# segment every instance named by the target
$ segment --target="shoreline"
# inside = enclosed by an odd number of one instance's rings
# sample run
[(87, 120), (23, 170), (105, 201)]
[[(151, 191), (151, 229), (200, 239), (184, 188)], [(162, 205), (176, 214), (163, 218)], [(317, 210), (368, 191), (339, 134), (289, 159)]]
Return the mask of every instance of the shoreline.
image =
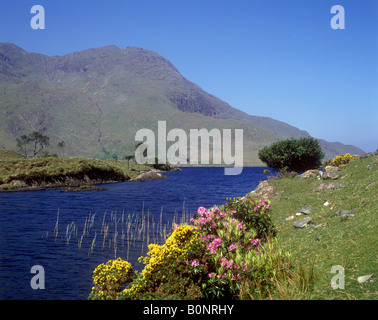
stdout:
[[(55, 182), (54, 181), (50, 182), (34, 183), (30, 185), (27, 184), (23, 181), (19, 180), (15, 180), (11, 183), (0, 185), (0, 193), (24, 192), (27, 191), (38, 191), (54, 189), (63, 189), (62, 192), (94, 191), (102, 191), (107, 189), (99, 187), (99, 185), (116, 183), (129, 181), (136, 182), (141, 182), (168, 178), (160, 173), (175, 171), (181, 171), (181, 169), (176, 167), (166, 171), (164, 170), (152, 169), (148, 171), (144, 170), (139, 171), (140, 175), (136, 177), (132, 178), (129, 175), (127, 179), (109, 179), (111, 180), (103, 179), (91, 179), (86, 175), (80, 179), (74, 178), (70, 176), (65, 176), (57, 178)], [(147, 177), (141, 181), (136, 179), (143, 175)], [(156, 173), (162, 177), (158, 178), (154, 177)], [(153, 173), (153, 175), (149, 174)]]

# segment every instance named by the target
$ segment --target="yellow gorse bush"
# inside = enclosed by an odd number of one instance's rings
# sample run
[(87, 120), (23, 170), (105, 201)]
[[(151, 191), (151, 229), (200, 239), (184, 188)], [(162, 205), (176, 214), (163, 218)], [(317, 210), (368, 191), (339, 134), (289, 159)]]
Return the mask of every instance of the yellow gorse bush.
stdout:
[(165, 280), (164, 270), (170, 266), (170, 264), (180, 257), (183, 259), (187, 259), (193, 246), (197, 246), (203, 240), (200, 240), (198, 232), (195, 228), (186, 224), (182, 224), (174, 229), (172, 233), (163, 245), (151, 244), (148, 246), (149, 250), (146, 257), (140, 257), (139, 261), (144, 263), (145, 267), (138, 277), (123, 291), (123, 297), (127, 299), (132, 299), (137, 298), (138, 293), (145, 292), (150, 287), (157, 286), (159, 282), (164, 282)]
[(338, 156), (337, 156), (333, 159), (331, 159), (326, 162), (325, 161), (325, 165), (335, 166), (341, 168), (345, 167), (349, 162), (356, 160), (360, 158), (359, 155), (351, 155), (348, 153), (347, 152), (344, 156), (343, 154)]
[(118, 293), (122, 291), (124, 285), (131, 280), (131, 278), (133, 271), (132, 267), (130, 263), (119, 258), (115, 260), (110, 260), (105, 264), (101, 264), (94, 270), (93, 275), (93, 281), (95, 286), (92, 289), (90, 296), (91, 299), (100, 299), (102, 300), (113, 299), (117, 297)]

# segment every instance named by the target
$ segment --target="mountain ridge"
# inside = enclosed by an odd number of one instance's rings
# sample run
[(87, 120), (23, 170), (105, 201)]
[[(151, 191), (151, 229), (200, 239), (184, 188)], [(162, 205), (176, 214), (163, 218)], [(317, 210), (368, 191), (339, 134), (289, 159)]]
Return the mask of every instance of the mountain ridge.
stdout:
[[(308, 132), (272, 118), (253, 116), (234, 108), (220, 99), (208, 93), (194, 83), (182, 76), (178, 70), (172, 63), (153, 51), (134, 47), (119, 48), (115, 46), (109, 46), (74, 52), (61, 56), (48, 56), (37, 53), (30, 53), (13, 44), (0, 43), (0, 81), (2, 89), (0, 96), (0, 111), (4, 120), (0, 125), (0, 148), (15, 149), (15, 138), (33, 130), (42, 132), (51, 136), (51, 151), (57, 152), (56, 142), (64, 140), (66, 145), (65, 154), (72, 155), (99, 157), (121, 157), (126, 153), (131, 152), (135, 144), (134, 137), (137, 130), (143, 128), (157, 129), (157, 120), (167, 120), (167, 130), (174, 128), (181, 128), (187, 131), (192, 128), (239, 128), (245, 131), (245, 165), (257, 165), (261, 164), (257, 156), (258, 149), (279, 139), (304, 137), (309, 136)], [(341, 152), (364, 153), (359, 148), (338, 143), (330, 143), (322, 140), (321, 144), (329, 158)]]

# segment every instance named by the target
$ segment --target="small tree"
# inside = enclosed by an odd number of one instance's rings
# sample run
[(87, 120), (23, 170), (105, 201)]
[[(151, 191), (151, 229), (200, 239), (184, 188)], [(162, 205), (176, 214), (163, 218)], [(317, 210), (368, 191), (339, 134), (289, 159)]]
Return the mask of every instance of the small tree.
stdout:
[(22, 152), (26, 157), (27, 155), (27, 147), (30, 141), (30, 139), (28, 135), (22, 135), (22, 136), (16, 139), (17, 143), (17, 147), (19, 148), (20, 152)]
[(270, 167), (276, 170), (287, 168), (289, 170), (297, 171), (298, 172), (307, 170), (317, 168), (321, 165), (321, 161), (325, 156), (318, 141), (310, 136), (306, 138), (294, 139), (281, 140), (259, 150), (258, 155), (260, 159)]
[(28, 135), (23, 135), (19, 138), (16, 139), (17, 143), (17, 145), (21, 151), (22, 152), (27, 156), (27, 146), (31, 144), (33, 151), (33, 157), (35, 156), (42, 151), (45, 147), (49, 145), (49, 137), (39, 132), (35, 131)]
[(134, 159), (135, 157), (135, 155), (127, 155), (123, 158), (128, 161), (128, 171), (129, 169), (129, 164), (130, 160)]

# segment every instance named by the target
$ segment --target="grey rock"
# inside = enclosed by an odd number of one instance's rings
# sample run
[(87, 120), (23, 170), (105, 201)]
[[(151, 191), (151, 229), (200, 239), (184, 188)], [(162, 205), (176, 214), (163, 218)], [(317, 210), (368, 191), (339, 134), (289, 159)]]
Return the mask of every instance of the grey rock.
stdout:
[(331, 171), (327, 172), (327, 171), (322, 175), (324, 176), (322, 176), (324, 180), (334, 180), (338, 179), (341, 175), (342, 174), (338, 171)]
[(307, 205), (307, 206), (301, 208), (298, 212), (302, 213), (306, 215), (308, 215), (312, 213), (313, 211), (313, 207), (311, 205)]
[(322, 176), (322, 174), (323, 172), (319, 170), (308, 170), (306, 171), (300, 175), (298, 177), (306, 179), (310, 177), (315, 177)]
[(354, 209), (350, 210), (352, 211), (348, 210), (340, 210), (337, 212), (341, 218), (342, 217), (345, 216), (350, 217), (354, 217), (356, 215), (354, 211)]
[(299, 228), (303, 228), (307, 226), (312, 220), (312, 218), (311, 217), (307, 217), (303, 219), (298, 221), (295, 221), (293, 225), (295, 226), (293, 227)]
[(373, 164), (370, 164), (366, 167), (370, 170), (373, 169), (375, 165), (374, 162)]
[(320, 184), (320, 185), (316, 190), (316, 191), (320, 191), (335, 190), (340, 188), (345, 187), (345, 184), (341, 182), (332, 182), (328, 183), (324, 183)]
[(155, 171), (148, 171), (150, 172), (143, 173), (135, 178), (133, 181), (137, 181), (139, 182), (153, 180), (164, 179), (168, 178), (167, 177)]
[(340, 168), (335, 166), (327, 166), (324, 168), (326, 172), (336, 172), (340, 171)]

